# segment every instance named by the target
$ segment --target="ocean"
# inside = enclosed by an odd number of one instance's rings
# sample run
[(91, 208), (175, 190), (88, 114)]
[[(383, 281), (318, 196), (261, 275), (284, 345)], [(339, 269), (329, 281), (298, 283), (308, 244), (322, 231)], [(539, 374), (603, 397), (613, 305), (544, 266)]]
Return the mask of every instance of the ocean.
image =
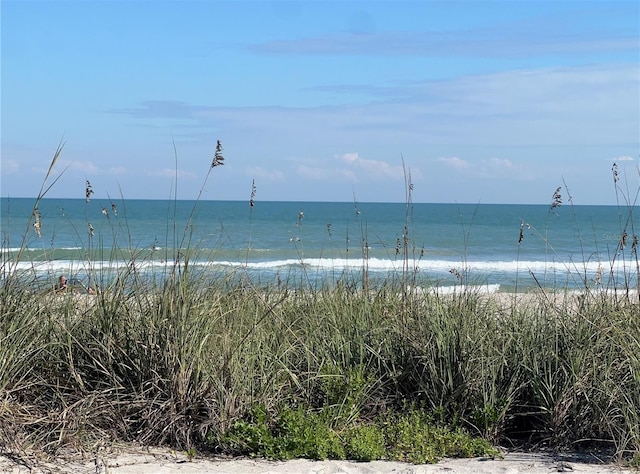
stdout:
[(2, 255), (2, 277), (17, 270), (46, 285), (63, 273), (85, 281), (93, 279), (106, 286), (125, 267), (153, 278), (162, 278), (167, 268), (176, 258), (188, 255), (191, 269), (222, 277), (241, 274), (259, 285), (331, 285), (340, 281), (358, 284), (365, 274), (370, 285), (410, 276), (414, 285), (452, 290), (472, 286), (482, 291), (527, 291), (541, 287), (559, 290), (603, 289), (637, 287), (638, 271), (634, 222), (638, 222), (635, 208), (626, 206), (576, 206), (564, 204), (554, 208), (544, 205), (317, 202), (255, 202), (253, 208), (248, 201), (207, 201), (68, 199), (42, 199), (38, 206), (38, 226), (33, 216), (34, 198), (1, 198)]

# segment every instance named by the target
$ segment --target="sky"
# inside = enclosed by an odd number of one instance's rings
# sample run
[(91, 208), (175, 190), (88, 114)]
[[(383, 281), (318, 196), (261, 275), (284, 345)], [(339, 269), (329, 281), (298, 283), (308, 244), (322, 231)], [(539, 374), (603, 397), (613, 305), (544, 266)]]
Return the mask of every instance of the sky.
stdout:
[[(1, 197), (37, 197), (58, 146), (64, 146), (46, 185), (48, 198), (83, 198), (87, 179), (97, 198), (248, 200), (255, 185), (255, 201), (289, 201), (511, 203), (548, 204), (559, 185), (566, 204), (615, 204), (620, 197), (635, 202), (640, 180), (640, 4), (637, 0), (369, 1), (215, 1), (106, 0), (60, 1), (0, 1), (1, 35)], [(218, 139), (223, 146), (224, 165), (210, 168)], [(617, 166), (620, 180), (614, 185), (612, 166)]]

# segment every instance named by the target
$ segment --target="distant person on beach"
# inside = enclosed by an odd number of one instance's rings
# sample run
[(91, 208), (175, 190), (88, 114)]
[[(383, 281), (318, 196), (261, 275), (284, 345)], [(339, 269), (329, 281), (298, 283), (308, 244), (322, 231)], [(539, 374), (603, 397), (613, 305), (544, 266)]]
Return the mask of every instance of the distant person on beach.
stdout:
[(60, 275), (58, 281), (55, 286), (54, 289), (56, 293), (60, 293), (65, 291), (67, 288), (67, 279), (65, 275)]
[[(60, 293), (65, 292), (68, 288), (66, 275), (60, 275), (58, 282), (55, 286), (54, 289), (56, 293)], [(95, 295), (96, 291), (90, 286), (86, 288), (77, 280), (73, 279), (73, 285), (72, 290), (81, 288), (85, 290), (88, 294)]]

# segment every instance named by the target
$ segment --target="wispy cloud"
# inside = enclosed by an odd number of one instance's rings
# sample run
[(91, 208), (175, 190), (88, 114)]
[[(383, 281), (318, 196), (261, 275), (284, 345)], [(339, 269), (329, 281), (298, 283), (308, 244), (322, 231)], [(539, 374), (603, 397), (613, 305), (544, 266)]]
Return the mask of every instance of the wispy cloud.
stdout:
[(621, 156), (614, 158), (609, 158), (609, 161), (618, 162), (630, 161), (634, 161), (634, 160), (631, 156), (623, 155), (625, 156)]
[(148, 100), (140, 103), (138, 107), (117, 108), (107, 109), (106, 112), (109, 113), (122, 114), (137, 118), (190, 118), (194, 117), (197, 111), (201, 107), (190, 105), (184, 102), (167, 100)]
[(100, 168), (90, 161), (72, 161), (68, 164), (70, 171), (80, 172), (86, 175), (93, 175), (102, 174)]
[(540, 55), (552, 53), (557, 54), (585, 54), (632, 51), (637, 47), (637, 38), (630, 35), (620, 35), (592, 39), (585, 36), (576, 38), (569, 34), (556, 33), (549, 36), (537, 34), (524, 41), (520, 37), (518, 42), (510, 35), (502, 34), (497, 30), (453, 32), (384, 32), (373, 34), (340, 33), (300, 39), (272, 41), (250, 46), (250, 52), (265, 54), (322, 55), (416, 56), (427, 57), (459, 56), (468, 57), (479, 55), (486, 57), (508, 57)]
[(404, 171), (401, 165), (393, 164), (379, 160), (363, 159), (358, 152), (351, 152), (334, 156), (335, 160), (329, 160), (319, 165), (317, 160), (305, 160), (297, 165), (295, 169), (297, 174), (302, 177), (318, 181), (332, 180), (339, 181), (346, 181), (351, 183), (360, 182), (366, 182), (390, 180), (398, 181), (403, 179)]
[(455, 172), (468, 177), (483, 179), (500, 179), (505, 178), (517, 180), (528, 180), (532, 178), (532, 173), (521, 164), (515, 164), (509, 159), (493, 157), (487, 159), (471, 160), (467, 160), (457, 157), (439, 157), (437, 161)]
[[(594, 27), (586, 29), (581, 22), (576, 22), (575, 18), (580, 12), (565, 12), (563, 16), (541, 16), (523, 21), (515, 21), (508, 23), (498, 23), (488, 27), (441, 31), (419, 31), (339, 32), (302, 38), (269, 41), (248, 46), (249, 51), (260, 54), (329, 55), (408, 56), (433, 57), (515, 57), (555, 54), (574, 55), (592, 55), (596, 53), (631, 52), (638, 51), (637, 30), (614, 30)], [(614, 10), (613, 15), (638, 15), (638, 10), (631, 5), (625, 9)]]
[(404, 179), (404, 171), (401, 165), (392, 165), (385, 161), (366, 159), (360, 157), (359, 153), (355, 153), (345, 153), (338, 158), (350, 168), (356, 175), (360, 174), (367, 178), (372, 178), (376, 179), (383, 178), (388, 178), (398, 180)]
[[(129, 172), (128, 168), (123, 165), (115, 165), (104, 167), (92, 161), (86, 160), (75, 160), (61, 159), (58, 163), (58, 171), (62, 171), (62, 170), (75, 176), (94, 176), (120, 176), (128, 174)], [(43, 167), (42, 171), (46, 171)]]
[(462, 169), (466, 169), (470, 167), (469, 162), (458, 157), (440, 157), (436, 160), (448, 166), (459, 170)]
[(105, 173), (109, 175), (120, 176), (125, 175), (129, 173), (128, 169), (123, 166), (112, 166), (114, 167), (110, 167), (105, 170)]
[[(214, 127), (225, 130), (240, 130), (260, 143), (283, 142), (302, 147), (295, 138), (304, 136), (308, 146), (317, 146), (329, 137), (336, 146), (344, 148), (366, 142), (389, 140), (398, 143), (409, 142), (415, 145), (441, 143), (456, 145), (494, 145), (498, 143), (504, 146), (587, 145), (631, 142), (637, 135), (638, 118), (636, 101), (640, 99), (640, 70), (637, 65), (610, 65), (505, 71), (498, 73), (463, 76), (448, 80), (421, 80), (368, 89), (372, 101), (364, 104), (351, 104), (346, 94), (346, 104), (333, 106), (281, 107), (220, 107), (163, 101), (143, 102), (141, 106), (117, 111), (144, 121), (157, 118), (172, 119), (181, 124), (190, 121), (195, 135)], [(312, 136), (308, 130), (317, 130)]]
[(20, 168), (19, 164), (16, 160), (4, 159), (0, 161), (0, 163), (3, 175), (16, 173), (18, 172)]
[(532, 179), (533, 177), (532, 173), (524, 166), (520, 164), (515, 164), (509, 159), (494, 157), (487, 159), (483, 159), (474, 167), (474, 171), (479, 178), (500, 179), (504, 178), (519, 181)]

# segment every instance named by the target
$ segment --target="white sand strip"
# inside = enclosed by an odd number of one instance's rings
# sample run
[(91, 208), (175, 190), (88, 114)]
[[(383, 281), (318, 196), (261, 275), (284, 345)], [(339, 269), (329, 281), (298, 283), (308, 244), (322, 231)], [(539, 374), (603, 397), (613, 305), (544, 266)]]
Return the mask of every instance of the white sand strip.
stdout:
[(523, 453), (508, 453), (501, 459), (474, 458), (470, 459), (445, 459), (436, 464), (418, 465), (396, 462), (378, 461), (363, 463), (348, 461), (315, 461), (299, 459), (283, 462), (243, 459), (188, 458), (184, 455), (158, 449), (142, 449), (135, 452), (131, 452), (94, 457), (90, 459), (70, 461), (57, 460), (42, 462), (26, 460), (23, 465), (0, 454), (0, 472), (15, 474), (63, 473), (76, 474), (206, 474), (210, 473), (225, 474), (420, 474), (436, 473), (457, 474), (517, 474), (521, 473), (542, 474), (561, 472), (600, 474), (629, 474), (633, 471), (614, 464), (605, 464), (584, 457)]

